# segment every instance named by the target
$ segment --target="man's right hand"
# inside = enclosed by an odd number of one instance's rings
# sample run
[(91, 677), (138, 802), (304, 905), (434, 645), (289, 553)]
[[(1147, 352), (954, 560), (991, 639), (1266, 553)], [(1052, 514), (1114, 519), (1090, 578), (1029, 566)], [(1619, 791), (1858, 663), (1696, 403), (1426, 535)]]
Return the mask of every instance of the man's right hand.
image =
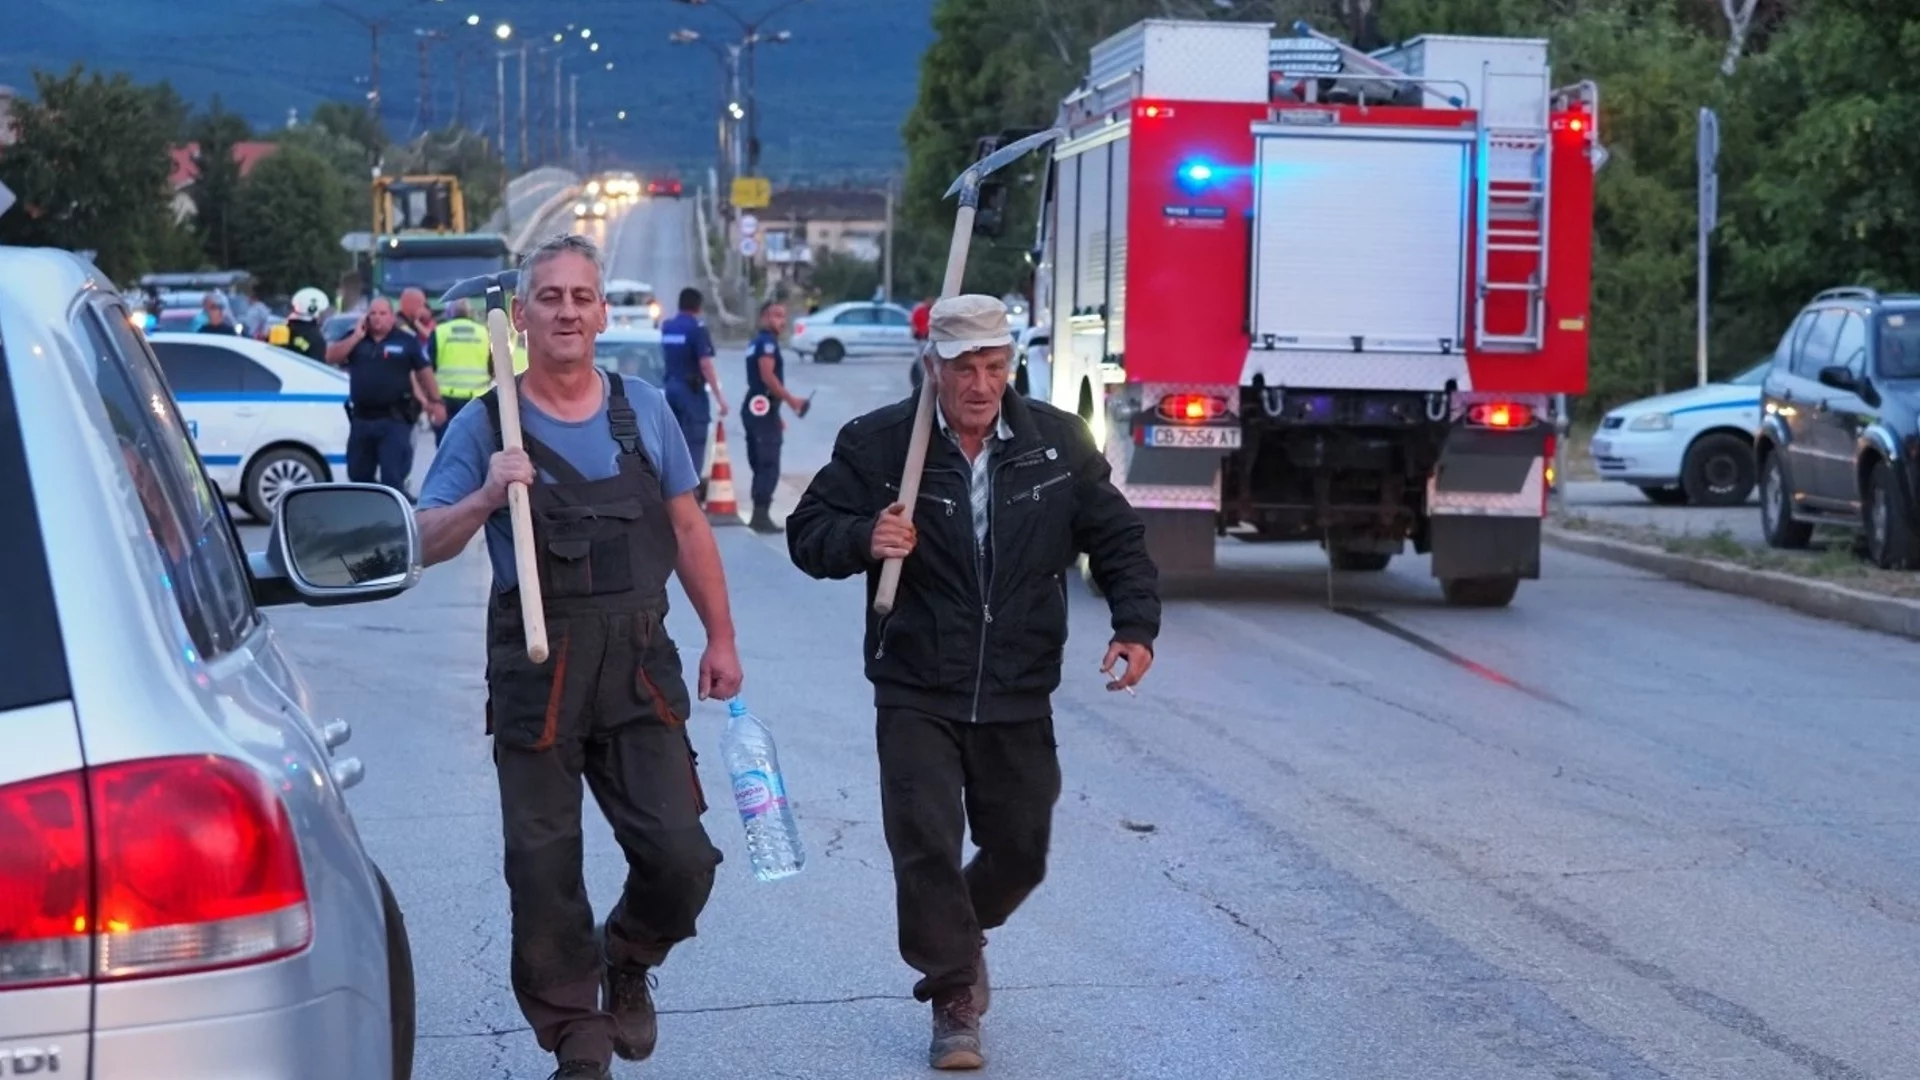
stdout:
[(490, 460), (486, 483), (484, 488), (489, 504), (496, 509), (508, 504), (508, 485), (515, 482), (531, 485), (535, 479), (535, 471), (529, 458), (523, 449), (510, 449), (494, 453)]
[(892, 558), (904, 558), (912, 552), (917, 542), (917, 530), (913, 523), (906, 519), (904, 505), (897, 503), (886, 508), (877, 518), (872, 535), (871, 550), (873, 558), (883, 561)]

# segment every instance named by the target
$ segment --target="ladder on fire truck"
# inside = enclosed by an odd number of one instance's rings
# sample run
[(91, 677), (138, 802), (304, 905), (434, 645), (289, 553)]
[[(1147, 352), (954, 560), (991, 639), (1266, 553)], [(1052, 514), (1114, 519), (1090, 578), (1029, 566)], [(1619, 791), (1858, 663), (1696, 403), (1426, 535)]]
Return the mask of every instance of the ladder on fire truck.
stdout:
[[(1316, 100), (1316, 77), (1358, 92), (1360, 99), (1387, 97), (1411, 85), (1419, 88), (1418, 99), (1442, 107), (1475, 109), (1479, 133), (1474, 249), (1474, 343), (1481, 349), (1526, 352), (1537, 351), (1544, 345), (1551, 187), (1551, 112), (1554, 95), (1548, 72), (1502, 72), (1483, 62), (1478, 90), (1453, 80), (1429, 80), (1412, 76), (1301, 21), (1294, 23), (1295, 39), (1276, 38), (1270, 50), (1272, 73), (1278, 78), (1300, 77), (1306, 101)], [(1490, 305), (1498, 296), (1518, 294), (1525, 317), (1520, 326), (1495, 329), (1490, 323)], [(1468, 92), (1469, 100), (1449, 92), (1453, 86)]]

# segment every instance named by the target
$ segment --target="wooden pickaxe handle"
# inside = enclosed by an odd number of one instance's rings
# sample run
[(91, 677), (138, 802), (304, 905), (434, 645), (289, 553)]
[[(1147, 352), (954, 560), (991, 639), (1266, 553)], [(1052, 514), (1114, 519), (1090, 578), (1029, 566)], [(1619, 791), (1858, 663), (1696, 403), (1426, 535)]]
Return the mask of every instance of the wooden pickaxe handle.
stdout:
[[(920, 484), (930, 441), (937, 393), (932, 373), (923, 373), (922, 387), (910, 436), (910, 444), (899, 487), (899, 500), (904, 508), (903, 518), (911, 524), (917, 502)], [(976, 211), (974, 206), (963, 203), (957, 213), (941, 295), (942, 299), (959, 295), (972, 235)], [(876, 614), (884, 616), (892, 612), (903, 566), (903, 559), (889, 558), (884, 561), (873, 605)], [(915, 363), (925, 363), (924, 351)]]
[[(527, 484), (515, 482), (508, 485), (508, 502), (528, 659), (537, 664), (544, 663), (549, 655), (548, 638), (538, 574), (538, 562)], [(504, 309), (490, 306), (487, 316), (493, 372), (498, 398), (503, 449), (524, 449), (511, 343), (513, 332)]]

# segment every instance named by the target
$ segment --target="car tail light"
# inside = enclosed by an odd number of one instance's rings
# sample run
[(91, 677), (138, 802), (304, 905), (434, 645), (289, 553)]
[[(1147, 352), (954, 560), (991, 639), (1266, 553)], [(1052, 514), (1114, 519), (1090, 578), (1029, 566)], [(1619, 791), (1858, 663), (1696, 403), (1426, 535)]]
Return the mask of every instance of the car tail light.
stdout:
[(1204, 394), (1173, 394), (1162, 398), (1157, 405), (1157, 411), (1161, 417), (1178, 422), (1203, 422), (1217, 418), (1226, 412), (1226, 404), (1222, 399)]
[(92, 973), (102, 980), (173, 974), (259, 962), (298, 952), (311, 942), (311, 912), (296, 840), (285, 805), (262, 777), (239, 762), (211, 756), (153, 758), (87, 770), (83, 799), (79, 772), (0, 789), (0, 987), (86, 978), (90, 951), (98, 950)]
[(0, 787), (0, 990), (87, 979), (91, 967), (89, 921), (93, 883), (85, 793), (79, 773), (75, 772)]
[(1523, 403), (1494, 402), (1473, 405), (1468, 412), (1468, 423), (1477, 426), (1499, 429), (1516, 429), (1530, 426), (1535, 421), (1532, 407)]

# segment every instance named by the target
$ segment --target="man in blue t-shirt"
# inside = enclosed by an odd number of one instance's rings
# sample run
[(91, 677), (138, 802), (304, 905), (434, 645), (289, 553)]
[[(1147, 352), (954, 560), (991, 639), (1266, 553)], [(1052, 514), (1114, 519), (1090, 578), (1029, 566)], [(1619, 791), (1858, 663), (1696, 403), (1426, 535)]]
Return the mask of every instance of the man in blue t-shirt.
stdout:
[[(609, 1080), (612, 1056), (638, 1061), (652, 1054), (658, 1029), (648, 981), (674, 945), (693, 936), (722, 858), (699, 821), (706, 805), (686, 728), (691, 702), (678, 650), (665, 628), (669, 579), (676, 574), (706, 630), (696, 683), (700, 699), (733, 697), (743, 682), (722, 569), (712, 530), (693, 493), (697, 480), (684, 438), (660, 390), (594, 366), (594, 341), (609, 322), (599, 250), (585, 236), (561, 235), (541, 244), (522, 262), (512, 322), (526, 334), (528, 368), (516, 381), (524, 449), (502, 450), (498, 427), (501, 386), (481, 396), (450, 423), (422, 491), (418, 521), (425, 564), (455, 559), (484, 527), (494, 572), (487, 622), (487, 722), (501, 797), (505, 875), (511, 899), (511, 983), (537, 1042), (559, 1061), (553, 1080)], [(599, 928), (582, 881), (581, 792), (584, 778), (630, 863), (624, 893)], [(531, 658), (506, 493), (514, 482), (526, 484), (549, 653)]]
[[(715, 351), (708, 331), (700, 317), (703, 304), (702, 293), (690, 287), (682, 290), (679, 297), (679, 312), (661, 326), (664, 367), (664, 388), (667, 402), (683, 431), (696, 475), (703, 475), (708, 426), (711, 422), (707, 390), (710, 385), (714, 401), (719, 402), (719, 415), (724, 418), (728, 411), (714, 364)], [(696, 496), (704, 505), (706, 498), (704, 479)]]

